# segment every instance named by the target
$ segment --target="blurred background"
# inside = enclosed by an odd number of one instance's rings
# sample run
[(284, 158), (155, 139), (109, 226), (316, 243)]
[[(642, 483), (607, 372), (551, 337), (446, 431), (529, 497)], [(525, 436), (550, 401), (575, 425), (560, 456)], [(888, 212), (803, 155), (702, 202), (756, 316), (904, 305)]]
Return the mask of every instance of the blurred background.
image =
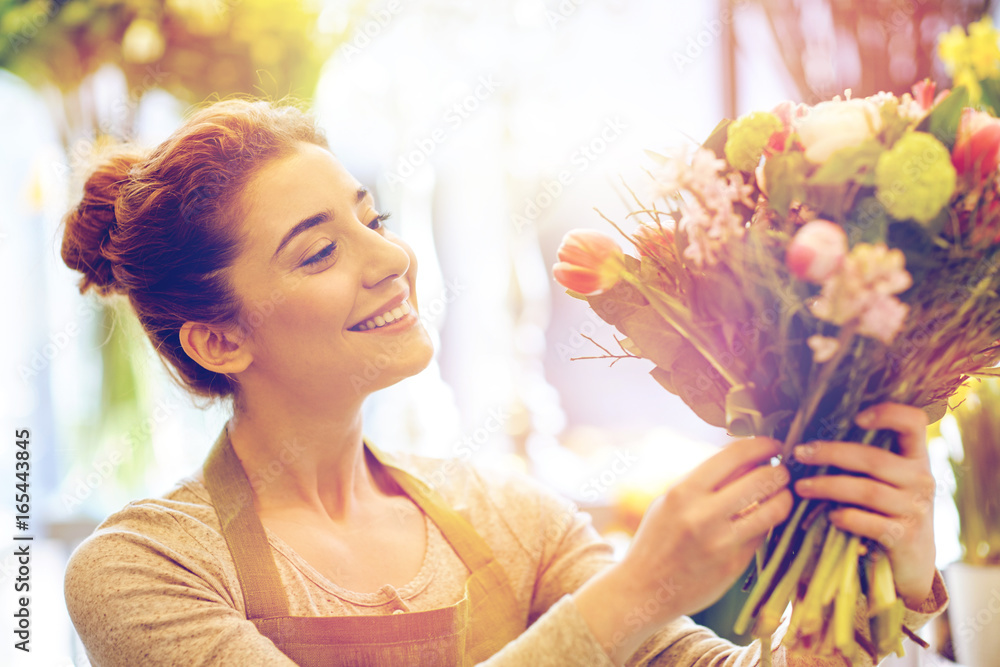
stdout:
[[(573, 227), (607, 228), (593, 208), (620, 220), (627, 186), (644, 193), (644, 148), (662, 151), (704, 139), (719, 120), (790, 99), (812, 104), (850, 89), (858, 97), (884, 90), (901, 94), (923, 76), (948, 84), (934, 51), (937, 35), (994, 12), (993, 3), (922, 0), (714, 0), (700, 3), (627, 0), (95, 0), (0, 0), (0, 263), (6, 324), (1, 331), (4, 430), (31, 429), (36, 638), (29, 661), (6, 642), (0, 648), (2, 664), (83, 665), (87, 662), (69, 624), (62, 600), (62, 569), (71, 549), (106, 516), (135, 498), (159, 495), (199, 466), (227, 417), (226, 405), (199, 405), (171, 382), (126, 304), (81, 296), (59, 256), (62, 214), (79, 199), (80, 175), (95, 147), (126, 140), (154, 147), (176, 128), (193, 105), (235, 94), (299, 98), (313, 108), (340, 160), (375, 192), (380, 208), (394, 212), (388, 226), (412, 243), (420, 260), (419, 297), (424, 323), (438, 341), (435, 361), (427, 371), (371, 398), (367, 406), (367, 432), (379, 446), (520, 467), (582, 504), (613, 542), (623, 548), (650, 498), (728, 441), (650, 379), (645, 361), (573, 360), (602, 354), (593, 341), (614, 347), (613, 330), (552, 281), (549, 270), (562, 234)], [(960, 557), (944, 445), (932, 447), (939, 477), (939, 565)], [(0, 614), (12, 608), (13, 542), (0, 548)], [(732, 624), (709, 613), (700, 619), (724, 635)], [(0, 504), (0, 524), (13, 525), (13, 504)], [(13, 472), (12, 456), (5, 456), (0, 469)]]

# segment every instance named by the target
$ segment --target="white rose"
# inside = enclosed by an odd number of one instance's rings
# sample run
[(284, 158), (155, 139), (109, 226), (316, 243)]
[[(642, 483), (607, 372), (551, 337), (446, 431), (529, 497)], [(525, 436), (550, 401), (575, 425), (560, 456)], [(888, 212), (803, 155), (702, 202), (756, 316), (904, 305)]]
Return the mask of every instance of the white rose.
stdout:
[(805, 148), (805, 158), (812, 163), (824, 163), (834, 152), (842, 148), (857, 145), (866, 139), (874, 137), (881, 129), (882, 122), (878, 107), (863, 98), (843, 101), (829, 101), (818, 104), (804, 117), (796, 122), (796, 129), (801, 142)]

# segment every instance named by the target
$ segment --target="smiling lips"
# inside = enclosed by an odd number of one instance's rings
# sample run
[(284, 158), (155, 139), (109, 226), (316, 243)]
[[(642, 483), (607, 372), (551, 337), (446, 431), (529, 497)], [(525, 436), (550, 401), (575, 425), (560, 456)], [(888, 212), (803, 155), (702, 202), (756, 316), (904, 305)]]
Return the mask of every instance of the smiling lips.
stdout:
[(410, 313), (412, 309), (408, 301), (403, 301), (402, 304), (355, 326), (352, 329), (359, 331), (363, 331), (380, 328), (397, 320)]

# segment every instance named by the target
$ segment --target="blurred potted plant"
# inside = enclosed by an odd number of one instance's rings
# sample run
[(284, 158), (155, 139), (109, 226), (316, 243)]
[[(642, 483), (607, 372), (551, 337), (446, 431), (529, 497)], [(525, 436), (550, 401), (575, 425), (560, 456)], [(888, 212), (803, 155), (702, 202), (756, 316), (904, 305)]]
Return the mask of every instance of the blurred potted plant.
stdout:
[(971, 385), (963, 402), (952, 410), (949, 416), (955, 428), (942, 428), (953, 446), (950, 461), (955, 479), (954, 499), (959, 515), (959, 538), (963, 553), (962, 559), (948, 567), (945, 573), (951, 598), (950, 616), (953, 641), (957, 659), (964, 665), (994, 665), (1000, 653), (1000, 490), (997, 483), (1000, 476), (1000, 377), (990, 377)]
[[(323, 3), (303, 0), (0, 0), (0, 65), (42, 93), (67, 160), (53, 169), (62, 176), (78, 165), (86, 165), (105, 143), (134, 139), (137, 110), (145, 94), (163, 89), (185, 103), (238, 94), (309, 98), (317, 83), (322, 67), (335, 48), (347, 40), (368, 9), (368, 0), (344, 1), (323, 14)], [(101, 304), (94, 339), (100, 346), (102, 377), (100, 408), (89, 421), (74, 426), (80, 435), (71, 464), (89, 473), (94, 459), (123, 458), (112, 474), (129, 497), (140, 490), (152, 456), (148, 379), (136, 363), (144, 357), (144, 338), (128, 308)], [(116, 67), (124, 82), (125, 92), (117, 99), (102, 99), (95, 73)], [(90, 487), (79, 484), (63, 493), (65, 510), (74, 511), (90, 493)], [(109, 505), (116, 508), (123, 500), (116, 497)]]

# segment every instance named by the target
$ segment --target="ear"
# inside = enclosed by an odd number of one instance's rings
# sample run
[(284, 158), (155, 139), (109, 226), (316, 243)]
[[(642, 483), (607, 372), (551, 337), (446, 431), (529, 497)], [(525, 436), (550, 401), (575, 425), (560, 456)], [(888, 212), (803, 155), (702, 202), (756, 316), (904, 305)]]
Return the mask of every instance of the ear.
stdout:
[(188, 321), (182, 326), (180, 332), (180, 342), (187, 355), (205, 369), (218, 373), (239, 373), (246, 369), (252, 361), (252, 353), (242, 337), (235, 329)]

